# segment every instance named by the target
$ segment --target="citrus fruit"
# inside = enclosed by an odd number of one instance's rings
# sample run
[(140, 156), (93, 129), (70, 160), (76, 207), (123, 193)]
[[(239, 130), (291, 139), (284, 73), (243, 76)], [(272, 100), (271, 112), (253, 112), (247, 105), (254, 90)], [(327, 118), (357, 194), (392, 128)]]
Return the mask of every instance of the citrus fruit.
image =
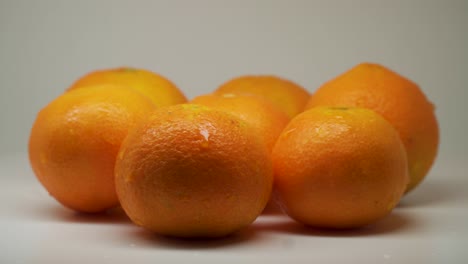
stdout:
[(193, 104), (182, 104), (158, 109), (132, 131), (121, 146), (116, 165), (116, 188), (122, 207), (133, 222), (158, 234), (182, 237), (218, 237), (232, 233), (248, 225), (255, 220), (265, 206), (271, 193), (273, 176), (270, 154), (261, 139), (254, 134), (253, 127), (236, 117), (228, 113)]
[(126, 86), (134, 89), (146, 96), (158, 107), (172, 105), (186, 102), (187, 100), (184, 94), (168, 79), (158, 74), (147, 70), (128, 67), (122, 67), (118, 68), (105, 69), (93, 71), (87, 74), (78, 79), (67, 91), (90, 86), (105, 84), (111, 84), (121, 86)]
[(372, 223), (388, 214), (397, 204), (403, 194), (408, 181), (406, 154), (402, 143), (395, 129), (383, 118), (371, 110), (356, 108), (337, 108), (317, 107), (301, 113), (290, 122), (278, 139), (273, 152), (273, 164), (275, 176), (275, 188), (281, 205), (288, 215), (299, 222), (312, 226), (330, 228), (349, 228), (358, 227)]
[(318, 106), (350, 106), (368, 108), (373, 110), (381, 115), (394, 126), (399, 133), (407, 152), (409, 173), (411, 179), (406, 191), (410, 191), (418, 185), (425, 177), (433, 164), (438, 150), (439, 134), (434, 105), (427, 99), (417, 84), (394, 72), (378, 64), (362, 63), (323, 85), (311, 96), (307, 108)]
[(258, 96), (269, 101), (290, 118), (302, 112), (310, 96), (309, 92), (304, 88), (293, 82), (276, 76), (262, 75), (248, 75), (246, 76), (241, 76), (233, 79), (221, 85), (215, 92), (217, 94), (229, 93), (230, 94), (248, 94)]
[(193, 99), (191, 103), (203, 105), (219, 110), (228, 112), (254, 126), (255, 132), (263, 138), (269, 150), (272, 150), (277, 138), (289, 120), (285, 114), (277, 109), (268, 102), (257, 97), (241, 95), (227, 94), (217, 95), (210, 94), (199, 96)]
[(51, 195), (66, 207), (83, 212), (99, 212), (118, 205), (118, 199), (115, 191), (114, 178), (114, 170), (115, 160), (121, 143), (127, 134), (130, 127), (143, 118), (150, 111), (155, 108), (154, 104), (141, 94), (131, 89), (105, 85), (92, 87), (73, 91), (63, 94), (51, 102), (39, 112), (32, 128), (29, 140), (29, 157), (32, 168), (38, 179)]

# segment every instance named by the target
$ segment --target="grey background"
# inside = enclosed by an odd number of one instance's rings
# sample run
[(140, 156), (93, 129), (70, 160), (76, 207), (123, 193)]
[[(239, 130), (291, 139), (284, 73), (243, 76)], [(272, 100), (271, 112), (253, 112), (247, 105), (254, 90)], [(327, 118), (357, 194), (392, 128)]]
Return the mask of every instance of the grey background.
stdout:
[(298, 82), (312, 92), (322, 83), (362, 61), (378, 62), (404, 75), (418, 83), (430, 99), (436, 104), (441, 133), (439, 159), (450, 159), (465, 156), (467, 119), (466, 113), (468, 62), (468, 1), (432, 1), (420, 0), (376, 1), (211, 1), (26, 1), (0, 0), (0, 155), (12, 155), (16, 153), (26, 153), (29, 132), (37, 112), (51, 100), (60, 94), (77, 78), (92, 70), (126, 65), (150, 69), (167, 77), (176, 83), (189, 98), (211, 91), (227, 79), (241, 74), (260, 73), (276, 74)]

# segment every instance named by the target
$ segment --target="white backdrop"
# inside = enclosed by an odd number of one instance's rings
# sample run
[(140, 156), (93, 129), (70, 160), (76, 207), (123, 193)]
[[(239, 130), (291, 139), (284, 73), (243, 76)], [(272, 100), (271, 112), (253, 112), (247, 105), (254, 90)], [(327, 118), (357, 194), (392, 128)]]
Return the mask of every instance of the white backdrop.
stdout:
[(0, 154), (26, 153), (29, 131), (38, 110), (58, 95), (80, 76), (92, 70), (126, 65), (150, 69), (164, 75), (176, 83), (189, 98), (212, 91), (217, 85), (234, 76), (251, 73), (264, 73), (277, 74), (300, 83), (312, 92), (322, 83), (363, 60), (381, 63), (417, 82), (436, 105), (441, 131), (441, 146), (439, 158), (449, 159), (465, 155), (468, 120), (466, 112), (468, 63), (468, 1), (447, 1), (409, 0), (387, 1), (209, 1), (33, 1), (0, 0)]

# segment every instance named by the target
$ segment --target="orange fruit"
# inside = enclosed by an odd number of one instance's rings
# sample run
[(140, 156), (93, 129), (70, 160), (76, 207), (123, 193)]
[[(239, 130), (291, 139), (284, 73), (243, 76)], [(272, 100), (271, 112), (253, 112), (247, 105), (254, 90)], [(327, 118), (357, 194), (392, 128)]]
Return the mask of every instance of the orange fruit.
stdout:
[(85, 88), (63, 94), (51, 102), (39, 112), (32, 128), (29, 140), (29, 157), (32, 168), (38, 179), (53, 197), (65, 206), (77, 211), (86, 212), (99, 212), (117, 206), (118, 202), (114, 184), (114, 170), (115, 160), (122, 141), (126, 136), (130, 127), (143, 118), (151, 110), (155, 108), (154, 104), (141, 94), (128, 88), (100, 86)]
[(424, 179), (431, 167), (437, 154), (439, 138), (439, 132), (433, 104), (427, 98), (416, 84), (402, 76), (380, 65), (368, 63), (364, 63), (356, 66), (350, 70), (321, 86), (310, 99), (307, 108), (318, 106), (350, 106), (368, 108), (373, 110), (381, 115), (394, 126), (399, 133), (407, 152), (410, 181), (406, 191), (412, 190)]
[(255, 133), (250, 125), (228, 113), (193, 104), (183, 104), (158, 109), (150, 115), (148, 119), (132, 130), (122, 145), (116, 164), (116, 188), (122, 207), (133, 222), (158, 234), (183, 237), (220, 237), (234, 232), (253, 222), (266, 205), (271, 192), (273, 176), (270, 155), (265, 145)]
[(290, 122), (280, 136), (273, 151), (273, 163), (275, 175), (275, 185), (281, 205), (292, 218), (307, 225), (330, 228), (347, 228), (358, 227), (372, 223), (388, 214), (396, 205), (403, 194), (408, 181), (406, 154), (402, 143), (395, 129), (383, 118), (371, 110), (356, 108), (335, 108), (317, 107), (301, 113)]
[(104, 69), (91, 72), (78, 79), (67, 91), (90, 86), (105, 84), (111, 84), (121, 86), (126, 86), (134, 89), (146, 96), (157, 106), (167, 106), (186, 102), (187, 100), (185, 96), (171, 81), (164, 77), (153, 72), (147, 70), (128, 67), (119, 67), (121, 68)]
[(255, 128), (256, 134), (259, 134), (264, 140), (269, 150), (272, 150), (277, 138), (290, 119), (285, 114), (277, 109), (268, 102), (257, 97), (241, 95), (227, 94), (217, 95), (209, 94), (199, 96), (193, 99), (191, 103), (203, 105), (219, 110), (228, 112), (243, 120), (251, 125)]
[(309, 92), (304, 88), (293, 82), (276, 76), (260, 75), (253, 76), (249, 75), (245, 76), (241, 76), (233, 79), (221, 85), (214, 93), (219, 94), (227, 93), (234, 94), (245, 94), (258, 96), (269, 101), (290, 118), (302, 112), (310, 96)]

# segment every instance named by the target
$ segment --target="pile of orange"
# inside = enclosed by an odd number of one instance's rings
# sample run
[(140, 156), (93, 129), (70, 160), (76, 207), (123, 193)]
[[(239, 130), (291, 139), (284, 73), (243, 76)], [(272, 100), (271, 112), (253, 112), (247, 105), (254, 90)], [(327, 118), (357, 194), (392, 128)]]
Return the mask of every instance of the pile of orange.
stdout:
[(210, 94), (201, 95), (188, 102), (183, 93), (167, 78), (147, 70), (126, 67), (95, 71), (83, 76), (39, 112), (31, 130), (29, 145), (30, 163), (39, 181), (57, 201), (67, 207), (80, 212), (94, 213), (121, 206), (134, 223), (159, 234), (182, 237), (218, 237), (233, 233), (249, 225), (262, 213), (271, 196), (290, 217), (306, 225), (331, 228), (352, 228), (370, 224), (389, 214), (405, 193), (415, 188), (429, 172), (437, 152), (439, 133), (433, 106), (415, 83), (380, 65), (363, 63), (325, 83), (312, 94), (294, 82), (274, 76), (240, 76), (221, 85)]

